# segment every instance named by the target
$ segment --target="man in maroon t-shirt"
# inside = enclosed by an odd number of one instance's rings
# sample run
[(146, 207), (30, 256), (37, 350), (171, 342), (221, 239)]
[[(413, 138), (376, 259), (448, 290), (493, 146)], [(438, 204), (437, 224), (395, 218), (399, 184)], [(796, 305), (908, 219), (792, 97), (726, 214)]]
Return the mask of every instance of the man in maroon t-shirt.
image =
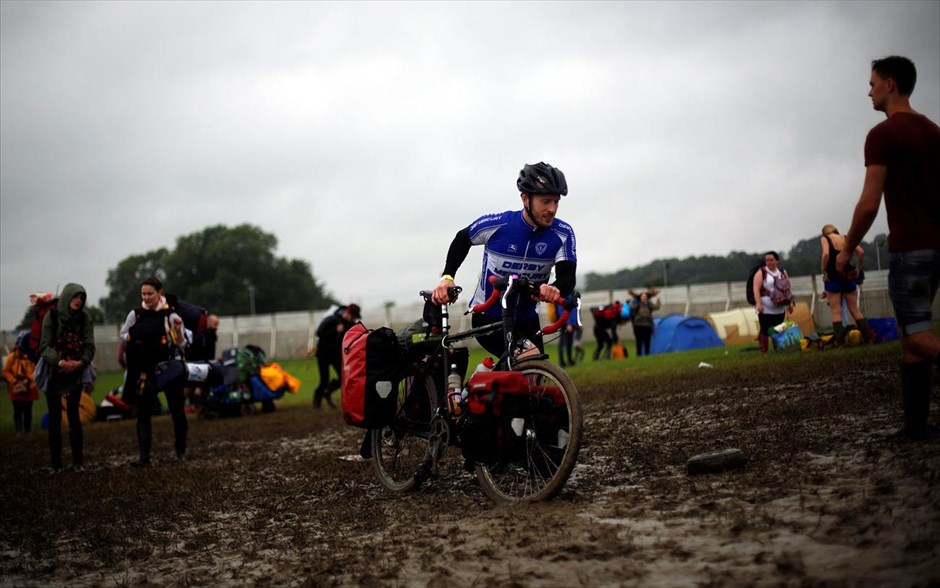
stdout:
[(903, 355), (901, 370), (904, 425), (898, 432), (900, 436), (922, 439), (929, 435), (928, 419), (931, 387), (932, 363), (940, 367), (940, 340), (932, 331), (932, 305), (940, 283), (940, 127), (911, 108), (909, 100), (916, 81), (915, 65), (906, 57), (890, 56), (872, 62), (869, 93), (875, 110), (885, 112), (888, 119), (872, 128), (867, 137), (864, 150), (866, 170), (864, 184), (843, 249), (836, 261), (838, 270), (844, 270), (852, 252), (870, 228), (877, 214), (883, 193), (888, 219), (889, 231), (888, 244), (890, 255), (889, 292), (901, 330)]

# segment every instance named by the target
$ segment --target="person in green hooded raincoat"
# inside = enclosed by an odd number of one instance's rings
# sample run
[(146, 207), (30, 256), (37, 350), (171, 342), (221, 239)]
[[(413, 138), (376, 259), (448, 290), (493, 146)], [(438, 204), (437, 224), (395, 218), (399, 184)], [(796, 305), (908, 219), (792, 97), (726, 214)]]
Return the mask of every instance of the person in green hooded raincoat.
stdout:
[(66, 397), (66, 409), (73, 466), (80, 469), (83, 465), (83, 433), (79, 410), (83, 387), (88, 381), (95, 352), (94, 331), (92, 322), (85, 309), (87, 297), (85, 289), (80, 284), (70, 283), (65, 286), (60, 294), (56, 308), (47, 313), (43, 321), (40, 345), (40, 355), (52, 372), (45, 392), (49, 411), (49, 445), (53, 471), (62, 471), (62, 397)]

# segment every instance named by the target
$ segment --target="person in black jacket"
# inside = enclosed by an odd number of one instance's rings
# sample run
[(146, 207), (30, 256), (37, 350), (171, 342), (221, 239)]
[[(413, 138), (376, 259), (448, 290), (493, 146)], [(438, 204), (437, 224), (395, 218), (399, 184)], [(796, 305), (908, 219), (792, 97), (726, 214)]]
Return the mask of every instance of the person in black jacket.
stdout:
[[(319, 384), (314, 392), (313, 403), (313, 409), (320, 409), (324, 398), (331, 408), (336, 408), (336, 404), (332, 401), (331, 394), (341, 386), (342, 376), (342, 343), (346, 330), (361, 319), (361, 308), (355, 304), (350, 304), (339, 309), (322, 320), (316, 331), (317, 340), (314, 353), (317, 359), (319, 375)], [(337, 375), (336, 379), (331, 381), (330, 374), (330, 366), (334, 369)]]
[[(191, 335), (185, 330), (181, 316), (171, 310), (164, 295), (162, 282), (153, 276), (142, 281), (140, 289), (141, 306), (130, 310), (120, 331), (119, 360), (127, 369), (124, 389), (137, 394), (137, 434), (139, 449), (139, 460), (131, 463), (134, 467), (149, 466), (152, 442), (151, 408), (158, 393), (155, 371), (158, 364), (172, 358), (175, 349), (183, 349), (188, 346)], [(184, 459), (187, 445), (188, 424), (184, 409), (183, 385), (174, 382), (163, 390), (173, 422), (175, 455), (179, 461)]]

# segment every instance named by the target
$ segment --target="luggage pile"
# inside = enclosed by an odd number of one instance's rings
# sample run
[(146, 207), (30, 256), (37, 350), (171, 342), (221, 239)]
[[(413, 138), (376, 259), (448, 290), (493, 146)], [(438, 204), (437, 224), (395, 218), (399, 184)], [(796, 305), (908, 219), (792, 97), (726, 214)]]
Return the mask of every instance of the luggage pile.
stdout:
[(161, 388), (169, 383), (183, 381), (185, 386), (192, 388), (191, 403), (197, 406), (199, 417), (214, 418), (252, 414), (256, 411), (255, 404), (260, 402), (263, 412), (274, 411), (274, 401), (283, 397), (285, 393), (298, 394), (302, 382), (287, 372), (277, 363), (268, 363), (264, 350), (254, 345), (225, 349), (220, 360), (197, 362), (171, 361), (160, 364), (157, 369), (157, 385)]

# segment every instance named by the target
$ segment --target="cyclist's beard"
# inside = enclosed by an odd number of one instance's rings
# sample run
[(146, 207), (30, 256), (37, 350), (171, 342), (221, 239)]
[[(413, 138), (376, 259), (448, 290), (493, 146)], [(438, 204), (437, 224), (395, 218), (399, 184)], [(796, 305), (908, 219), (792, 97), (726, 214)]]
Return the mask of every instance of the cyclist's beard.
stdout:
[(524, 206), (524, 210), (529, 221), (534, 226), (535, 230), (540, 229), (545, 229), (549, 225), (544, 225), (539, 222), (533, 213), (530, 205)]

